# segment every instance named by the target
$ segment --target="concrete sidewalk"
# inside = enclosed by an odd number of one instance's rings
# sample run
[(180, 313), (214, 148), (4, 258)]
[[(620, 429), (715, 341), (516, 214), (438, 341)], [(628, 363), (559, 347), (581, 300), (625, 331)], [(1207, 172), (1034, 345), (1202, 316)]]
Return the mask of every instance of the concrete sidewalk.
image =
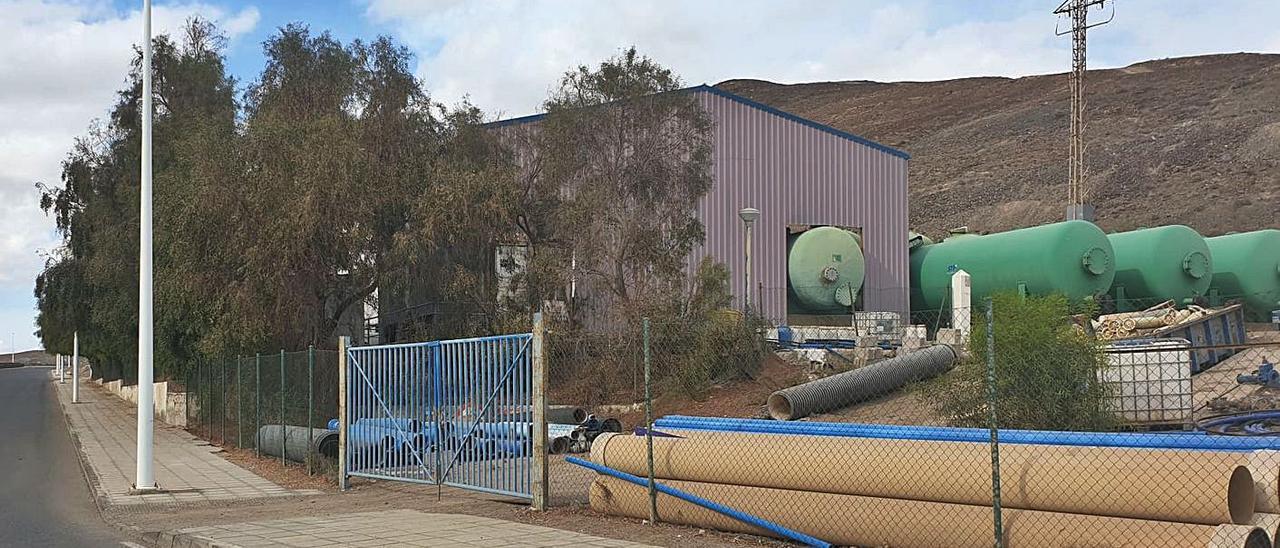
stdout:
[(320, 491), (292, 491), (277, 485), (220, 457), (217, 448), (178, 428), (156, 421), (154, 429), (154, 476), (162, 492), (142, 495), (130, 495), (136, 464), (136, 410), (127, 402), (108, 393), (96, 383), (81, 381), (79, 404), (71, 404), (71, 379), (60, 385), (55, 375), (53, 380), (72, 435), (90, 469), (91, 483), (100, 502), (105, 505), (176, 504), (318, 494)]
[(370, 547), (393, 546), (433, 547), (514, 547), (537, 548), (579, 546), (603, 548), (608, 547), (641, 547), (645, 545), (620, 540), (608, 539), (572, 532), (484, 517), (454, 514), (425, 513), (414, 510), (396, 510), (383, 512), (352, 513), (329, 517), (309, 517), (191, 528), (163, 534), (148, 539), (153, 545), (164, 547), (233, 547), (254, 548), (272, 546), (307, 547)]
[[(412, 508), (431, 503), (400, 486), (366, 489), (364, 494), (326, 494), (320, 491), (285, 489), (218, 456), (219, 449), (176, 427), (157, 422), (154, 431), (155, 476), (163, 492), (143, 495), (129, 495), (135, 467), (136, 413), (134, 407), (94, 383), (82, 383), (79, 403), (71, 404), (70, 378), (63, 384), (53, 381), (72, 435), (88, 468), (91, 484), (105, 513), (113, 514), (116, 525), (139, 534), (148, 545), (167, 547), (361, 546), (524, 547), (586, 546), (591, 547), (640, 547), (645, 545), (490, 517), (463, 514), (423, 512)], [(139, 524), (139, 517), (164, 515), (148, 525)], [(464, 494), (454, 497), (453, 508), (468, 496)], [(477, 499), (474, 504), (497, 504)], [(392, 496), (380, 500), (378, 492)]]

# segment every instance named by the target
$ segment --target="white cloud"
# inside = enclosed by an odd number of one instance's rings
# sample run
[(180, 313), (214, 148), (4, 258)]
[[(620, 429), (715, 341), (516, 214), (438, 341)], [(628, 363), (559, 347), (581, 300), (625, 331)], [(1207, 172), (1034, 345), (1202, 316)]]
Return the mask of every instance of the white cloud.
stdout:
[[(50, 249), (57, 244), (51, 221), (39, 209), (35, 183), (59, 184), (60, 164), (77, 136), (84, 134), (93, 119), (104, 117), (115, 100), (115, 91), (124, 86), (135, 46), (142, 38), (141, 12), (116, 12), (108, 2), (17, 0), (0, 2), (0, 100), (0, 304), (0, 332), (13, 331), (33, 346), (30, 304), (11, 304), (18, 301), (30, 302), (32, 281), (43, 265), (37, 251)], [(188, 17), (198, 14), (217, 21), (232, 40), (252, 30), (258, 24), (259, 12), (252, 6), (235, 12), (198, 2), (157, 5), (152, 15), (155, 34), (176, 31)]]
[[(767, 0), (597, 2), (590, 0), (507, 2), (465, 2), (457, 0), (367, 0), (366, 16), (374, 23), (388, 26), (421, 56), (419, 72), (437, 98), (451, 103), (468, 94), (480, 107), (509, 116), (534, 112), (560, 74), (576, 64), (595, 63), (629, 45), (675, 69), (691, 84), (749, 77), (789, 83), (822, 80), (927, 80), (986, 75), (1016, 76), (1067, 70), (1070, 62), (1070, 38), (1053, 35), (1057, 18), (1044, 2), (1009, 2), (957, 10), (953, 4), (920, 0), (781, 3)], [(1227, 51), (1274, 51), (1280, 48), (1280, 32), (1272, 23), (1280, 13), (1280, 2), (1257, 0), (1222, 3), (1150, 0), (1131, 0), (1117, 4), (1115, 21), (1091, 34), (1091, 67), (1118, 66), (1153, 58)]]

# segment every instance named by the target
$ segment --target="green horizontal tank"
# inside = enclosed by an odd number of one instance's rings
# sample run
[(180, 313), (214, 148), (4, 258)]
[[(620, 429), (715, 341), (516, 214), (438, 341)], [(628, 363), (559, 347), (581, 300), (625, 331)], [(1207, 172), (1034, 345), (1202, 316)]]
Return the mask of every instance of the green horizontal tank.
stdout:
[(1268, 321), (1272, 310), (1280, 309), (1280, 230), (1267, 229), (1247, 233), (1231, 234), (1205, 239), (1214, 259), (1214, 273), (1210, 286), (1211, 302), (1216, 305), (1232, 299), (1241, 299), (1245, 303), (1247, 316), (1252, 321)]
[(941, 310), (952, 305), (949, 298), (951, 277), (956, 270), (964, 270), (971, 275), (971, 296), (973, 306), (978, 306), (987, 297), (1002, 290), (1019, 291), (1032, 295), (1060, 293), (1077, 300), (1105, 293), (1111, 286), (1115, 273), (1112, 246), (1105, 233), (1091, 222), (1076, 220), (986, 235), (957, 234), (941, 242), (916, 248), (910, 255), (911, 308), (915, 311)]
[(1115, 277), (1110, 293), (1121, 311), (1147, 308), (1158, 301), (1171, 300), (1185, 305), (1195, 298), (1207, 295), (1214, 270), (1213, 256), (1203, 237), (1193, 229), (1182, 225), (1171, 225), (1112, 234), (1108, 235), (1115, 255)]
[(858, 236), (852, 232), (840, 228), (827, 226), (814, 228), (790, 236), (788, 242), (788, 287), (789, 291), (788, 308), (790, 313), (805, 314), (834, 314), (847, 313), (855, 301), (865, 278), (865, 264)]

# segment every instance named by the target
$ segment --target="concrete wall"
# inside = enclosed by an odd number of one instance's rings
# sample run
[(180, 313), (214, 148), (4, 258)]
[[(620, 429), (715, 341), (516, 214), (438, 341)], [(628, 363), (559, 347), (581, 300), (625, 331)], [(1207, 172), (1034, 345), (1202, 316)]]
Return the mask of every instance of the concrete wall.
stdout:
[[(187, 394), (183, 392), (171, 392), (167, 381), (153, 383), (154, 389), (154, 409), (156, 419), (171, 425), (185, 428), (187, 412)], [(138, 389), (137, 385), (129, 386), (124, 386), (120, 380), (104, 382), (98, 379), (94, 381), (101, 385), (108, 392), (136, 406), (138, 401)], [(89, 375), (87, 366), (81, 373), (81, 379), (87, 379)]]

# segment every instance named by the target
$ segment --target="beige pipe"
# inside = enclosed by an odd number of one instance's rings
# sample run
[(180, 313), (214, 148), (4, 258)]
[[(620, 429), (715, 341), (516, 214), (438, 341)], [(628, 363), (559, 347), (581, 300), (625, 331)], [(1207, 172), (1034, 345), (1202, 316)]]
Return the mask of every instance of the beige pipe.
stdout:
[(1227, 524), (1214, 527), (1214, 533), (1209, 543), (1210, 548), (1224, 548), (1245, 546), (1254, 547), (1271, 546), (1271, 537), (1261, 528), (1251, 525), (1240, 525)]
[[(916, 547), (988, 548), (993, 545), (993, 515), (991, 507), (933, 502), (664, 480), (664, 484), (838, 545)], [(1066, 546), (1109, 547), (1267, 547), (1271, 545), (1262, 529), (1253, 529), (1254, 533), (1244, 538), (1236, 525), (1216, 526), (1026, 510), (1006, 509), (1002, 511), (1004, 545), (1010, 548)], [(648, 502), (646, 487), (599, 475), (590, 488), (591, 509), (601, 513), (647, 520)], [(713, 511), (660, 493), (657, 508), (660, 521), (721, 530), (769, 536), (773, 535)], [(1235, 538), (1235, 544), (1222, 544)]]
[(1248, 465), (1255, 482), (1255, 512), (1280, 513), (1280, 451), (1268, 450), (1258, 450), (1250, 453), (1248, 459)]
[(1276, 546), (1280, 541), (1280, 514), (1262, 513), (1255, 513), (1254, 517), (1252, 521), (1252, 525), (1261, 529), (1267, 533), (1272, 540), (1273, 546)]
[[(658, 478), (867, 496), (984, 505), (991, 502), (991, 456), (988, 444), (977, 443), (708, 432), (683, 437), (653, 439), (655, 474)], [(1004, 507), (1208, 524), (1249, 523), (1254, 511), (1254, 484), (1243, 453), (1013, 444), (1000, 446), (1002, 501)], [(594, 462), (636, 475), (648, 475), (644, 437), (604, 434), (592, 443), (591, 458)]]
[(1128, 320), (1133, 322), (1134, 328), (1143, 329), (1147, 329), (1163, 327), (1167, 326), (1165, 314), (1157, 317), (1139, 317)]

